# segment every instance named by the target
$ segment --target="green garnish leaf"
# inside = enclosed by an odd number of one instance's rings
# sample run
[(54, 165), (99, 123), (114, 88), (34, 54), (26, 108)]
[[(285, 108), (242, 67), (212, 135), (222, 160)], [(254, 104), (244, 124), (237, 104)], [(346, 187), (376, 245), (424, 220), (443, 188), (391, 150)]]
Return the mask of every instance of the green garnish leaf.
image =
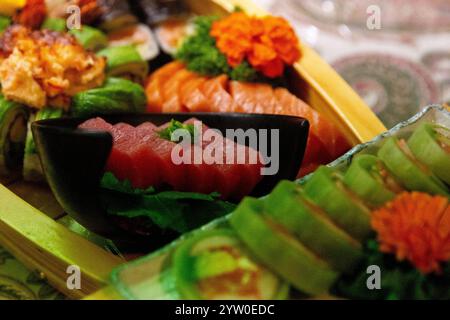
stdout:
[[(341, 277), (337, 282), (332, 290), (332, 293), (341, 297), (353, 299), (372, 299), (399, 300), (450, 299), (450, 263), (447, 262), (444, 266), (442, 274), (438, 275), (434, 274), (430, 274), (424, 275), (415, 268), (409, 262), (400, 262), (396, 260), (395, 256), (381, 253), (375, 240), (369, 240), (364, 249), (365, 255), (363, 260), (359, 267), (353, 273)], [(366, 268), (371, 265), (379, 266), (381, 273), (381, 289), (369, 290), (366, 283), (369, 275)]]
[(106, 172), (101, 181), (102, 195), (102, 202), (106, 209), (108, 214), (132, 219), (137, 218), (147, 218), (150, 224), (153, 224), (162, 229), (167, 229), (182, 233), (192, 230), (205, 224), (216, 218), (224, 216), (234, 210), (235, 205), (219, 199), (220, 194), (217, 193), (205, 194), (189, 192), (167, 191), (158, 192), (152, 187), (144, 190), (133, 188), (129, 181), (119, 181), (112, 173)]
[(159, 136), (164, 139), (175, 142), (180, 142), (180, 139), (176, 140), (176, 139), (172, 140), (172, 135), (175, 131), (180, 129), (183, 130), (187, 130), (189, 133), (191, 137), (191, 143), (194, 143), (195, 140), (197, 135), (195, 127), (193, 124), (184, 124), (180, 122), (173, 119), (169, 123), (168, 127), (160, 131), (159, 132)]

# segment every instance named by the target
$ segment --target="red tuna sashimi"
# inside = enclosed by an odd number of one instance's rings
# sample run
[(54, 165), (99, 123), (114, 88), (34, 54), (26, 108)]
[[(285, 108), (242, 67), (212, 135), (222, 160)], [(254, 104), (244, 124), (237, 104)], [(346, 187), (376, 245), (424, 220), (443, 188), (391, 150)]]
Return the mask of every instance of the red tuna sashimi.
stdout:
[(177, 166), (172, 159), (172, 151), (176, 144), (176, 143), (164, 139), (159, 136), (159, 132), (165, 128), (165, 125), (156, 128), (148, 142), (148, 146), (154, 150), (155, 154), (157, 154), (160, 160), (160, 172), (162, 180), (176, 190), (183, 190), (186, 183), (186, 181), (183, 170), (183, 164)]
[[(210, 193), (216, 191), (216, 182), (214, 178), (216, 169), (213, 165), (205, 163), (202, 158), (203, 154), (204, 145), (197, 144), (193, 144), (191, 151), (191, 164), (185, 166), (186, 174), (186, 180), (193, 182), (188, 186), (186, 186), (190, 191), (202, 193)], [(202, 133), (209, 128), (195, 118), (191, 118), (184, 122), (184, 124), (190, 124), (194, 125), (197, 123), (201, 123), (202, 127)], [(201, 163), (195, 163), (196, 161)]]
[[(135, 162), (130, 151), (130, 148), (138, 143), (139, 139), (136, 135), (135, 129), (133, 126), (123, 123), (119, 123), (114, 125), (111, 131), (114, 142), (107, 164), (106, 170), (114, 173), (119, 180), (129, 180), (133, 186), (137, 188), (142, 186), (143, 182), (139, 174), (140, 169)], [(135, 177), (139, 177), (136, 181)]]
[(88, 130), (99, 131), (109, 131), (112, 129), (112, 125), (103, 119), (99, 117), (97, 117), (88, 120), (79, 125), (79, 128)]
[(129, 149), (128, 153), (133, 160), (134, 167), (138, 169), (137, 173), (139, 176), (132, 177), (134, 182), (139, 184), (135, 187), (146, 188), (150, 186), (159, 186), (162, 180), (159, 168), (161, 167), (161, 161), (159, 157), (153, 149), (154, 148), (149, 147), (149, 140), (154, 139), (154, 131), (156, 126), (148, 122), (137, 126), (135, 135), (137, 139), (136, 143), (133, 145), (129, 145)]

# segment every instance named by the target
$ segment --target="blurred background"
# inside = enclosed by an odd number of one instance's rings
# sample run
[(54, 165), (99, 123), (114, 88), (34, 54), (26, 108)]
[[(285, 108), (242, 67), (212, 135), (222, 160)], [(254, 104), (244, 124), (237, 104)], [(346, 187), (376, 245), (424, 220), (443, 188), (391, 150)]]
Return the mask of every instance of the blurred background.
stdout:
[(450, 102), (450, 0), (252, 0), (274, 14), (286, 17), (293, 23), (302, 41), (312, 47), (328, 61), (353, 87), (389, 128), (413, 115), (427, 104)]

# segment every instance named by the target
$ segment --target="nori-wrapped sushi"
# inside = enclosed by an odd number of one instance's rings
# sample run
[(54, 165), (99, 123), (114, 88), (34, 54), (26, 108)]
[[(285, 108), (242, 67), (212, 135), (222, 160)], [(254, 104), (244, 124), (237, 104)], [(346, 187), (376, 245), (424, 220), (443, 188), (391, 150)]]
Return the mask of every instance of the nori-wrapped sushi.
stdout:
[(136, 47), (128, 45), (129, 46), (109, 47), (98, 52), (98, 55), (103, 56), (107, 58), (107, 69), (106, 67), (107, 76), (112, 77), (119, 77), (128, 79), (141, 84), (144, 82), (148, 74), (148, 64), (141, 56)]
[(138, 23), (138, 19), (133, 13), (127, 1), (123, 0), (97, 0), (101, 8), (101, 14), (98, 20), (100, 28), (106, 31), (110, 31), (115, 30), (131, 25)]
[(21, 104), (7, 100), (0, 93), (0, 175), (7, 175), (22, 165), (23, 153), (27, 131), (28, 112), (26, 107)]
[(159, 49), (158, 44), (154, 35), (151, 29), (147, 26), (143, 24), (137, 24), (113, 31), (108, 34), (109, 46), (114, 47), (128, 45), (134, 45), (141, 56), (144, 60), (149, 61), (157, 57), (159, 53)]
[(63, 109), (45, 108), (38, 111), (35, 115), (31, 115), (30, 119), (28, 123), (28, 131), (26, 139), (23, 168), (23, 177), (25, 181), (40, 182), (45, 181), (45, 177), (42, 169), (40, 161), (30, 127), (32, 122), (36, 121), (61, 117), (63, 114)]
[(182, 1), (176, 0), (134, 0), (130, 1), (137, 12), (139, 12), (146, 23), (152, 26), (168, 19), (185, 15), (188, 11)]

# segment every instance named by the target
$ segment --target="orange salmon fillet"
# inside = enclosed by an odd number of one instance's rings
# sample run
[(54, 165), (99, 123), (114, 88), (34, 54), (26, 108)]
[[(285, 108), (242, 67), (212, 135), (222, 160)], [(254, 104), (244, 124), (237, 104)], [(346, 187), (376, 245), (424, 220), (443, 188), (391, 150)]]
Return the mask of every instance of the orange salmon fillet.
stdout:
[(274, 90), (270, 85), (255, 83), (246, 83), (235, 81), (230, 81), (230, 92), (233, 98), (238, 105), (239, 106), (237, 112), (252, 113), (258, 113), (273, 114), (278, 113), (277, 108), (279, 104), (274, 94)]
[(205, 112), (209, 111), (209, 105), (208, 100), (201, 90), (201, 88), (208, 79), (206, 77), (198, 76), (191, 79), (182, 85), (180, 91), (180, 97), (182, 105), (186, 108), (191, 112)]
[(178, 71), (184, 68), (183, 64), (175, 61), (164, 66), (153, 73), (149, 78), (145, 89), (148, 101), (147, 110), (149, 112), (162, 112), (162, 110), (165, 99), (162, 92), (163, 84)]
[(162, 91), (162, 95), (165, 99), (162, 106), (162, 112), (179, 112), (183, 111), (180, 96), (180, 89), (182, 84), (187, 81), (195, 77), (195, 74), (185, 69), (181, 69), (174, 74), (171, 78), (167, 80), (165, 84), (163, 84)]
[(203, 84), (201, 88), (202, 92), (207, 97), (211, 112), (236, 112), (237, 106), (231, 95), (227, 92), (226, 88), (228, 81), (228, 77), (225, 75), (220, 75), (220, 76), (210, 79)]

